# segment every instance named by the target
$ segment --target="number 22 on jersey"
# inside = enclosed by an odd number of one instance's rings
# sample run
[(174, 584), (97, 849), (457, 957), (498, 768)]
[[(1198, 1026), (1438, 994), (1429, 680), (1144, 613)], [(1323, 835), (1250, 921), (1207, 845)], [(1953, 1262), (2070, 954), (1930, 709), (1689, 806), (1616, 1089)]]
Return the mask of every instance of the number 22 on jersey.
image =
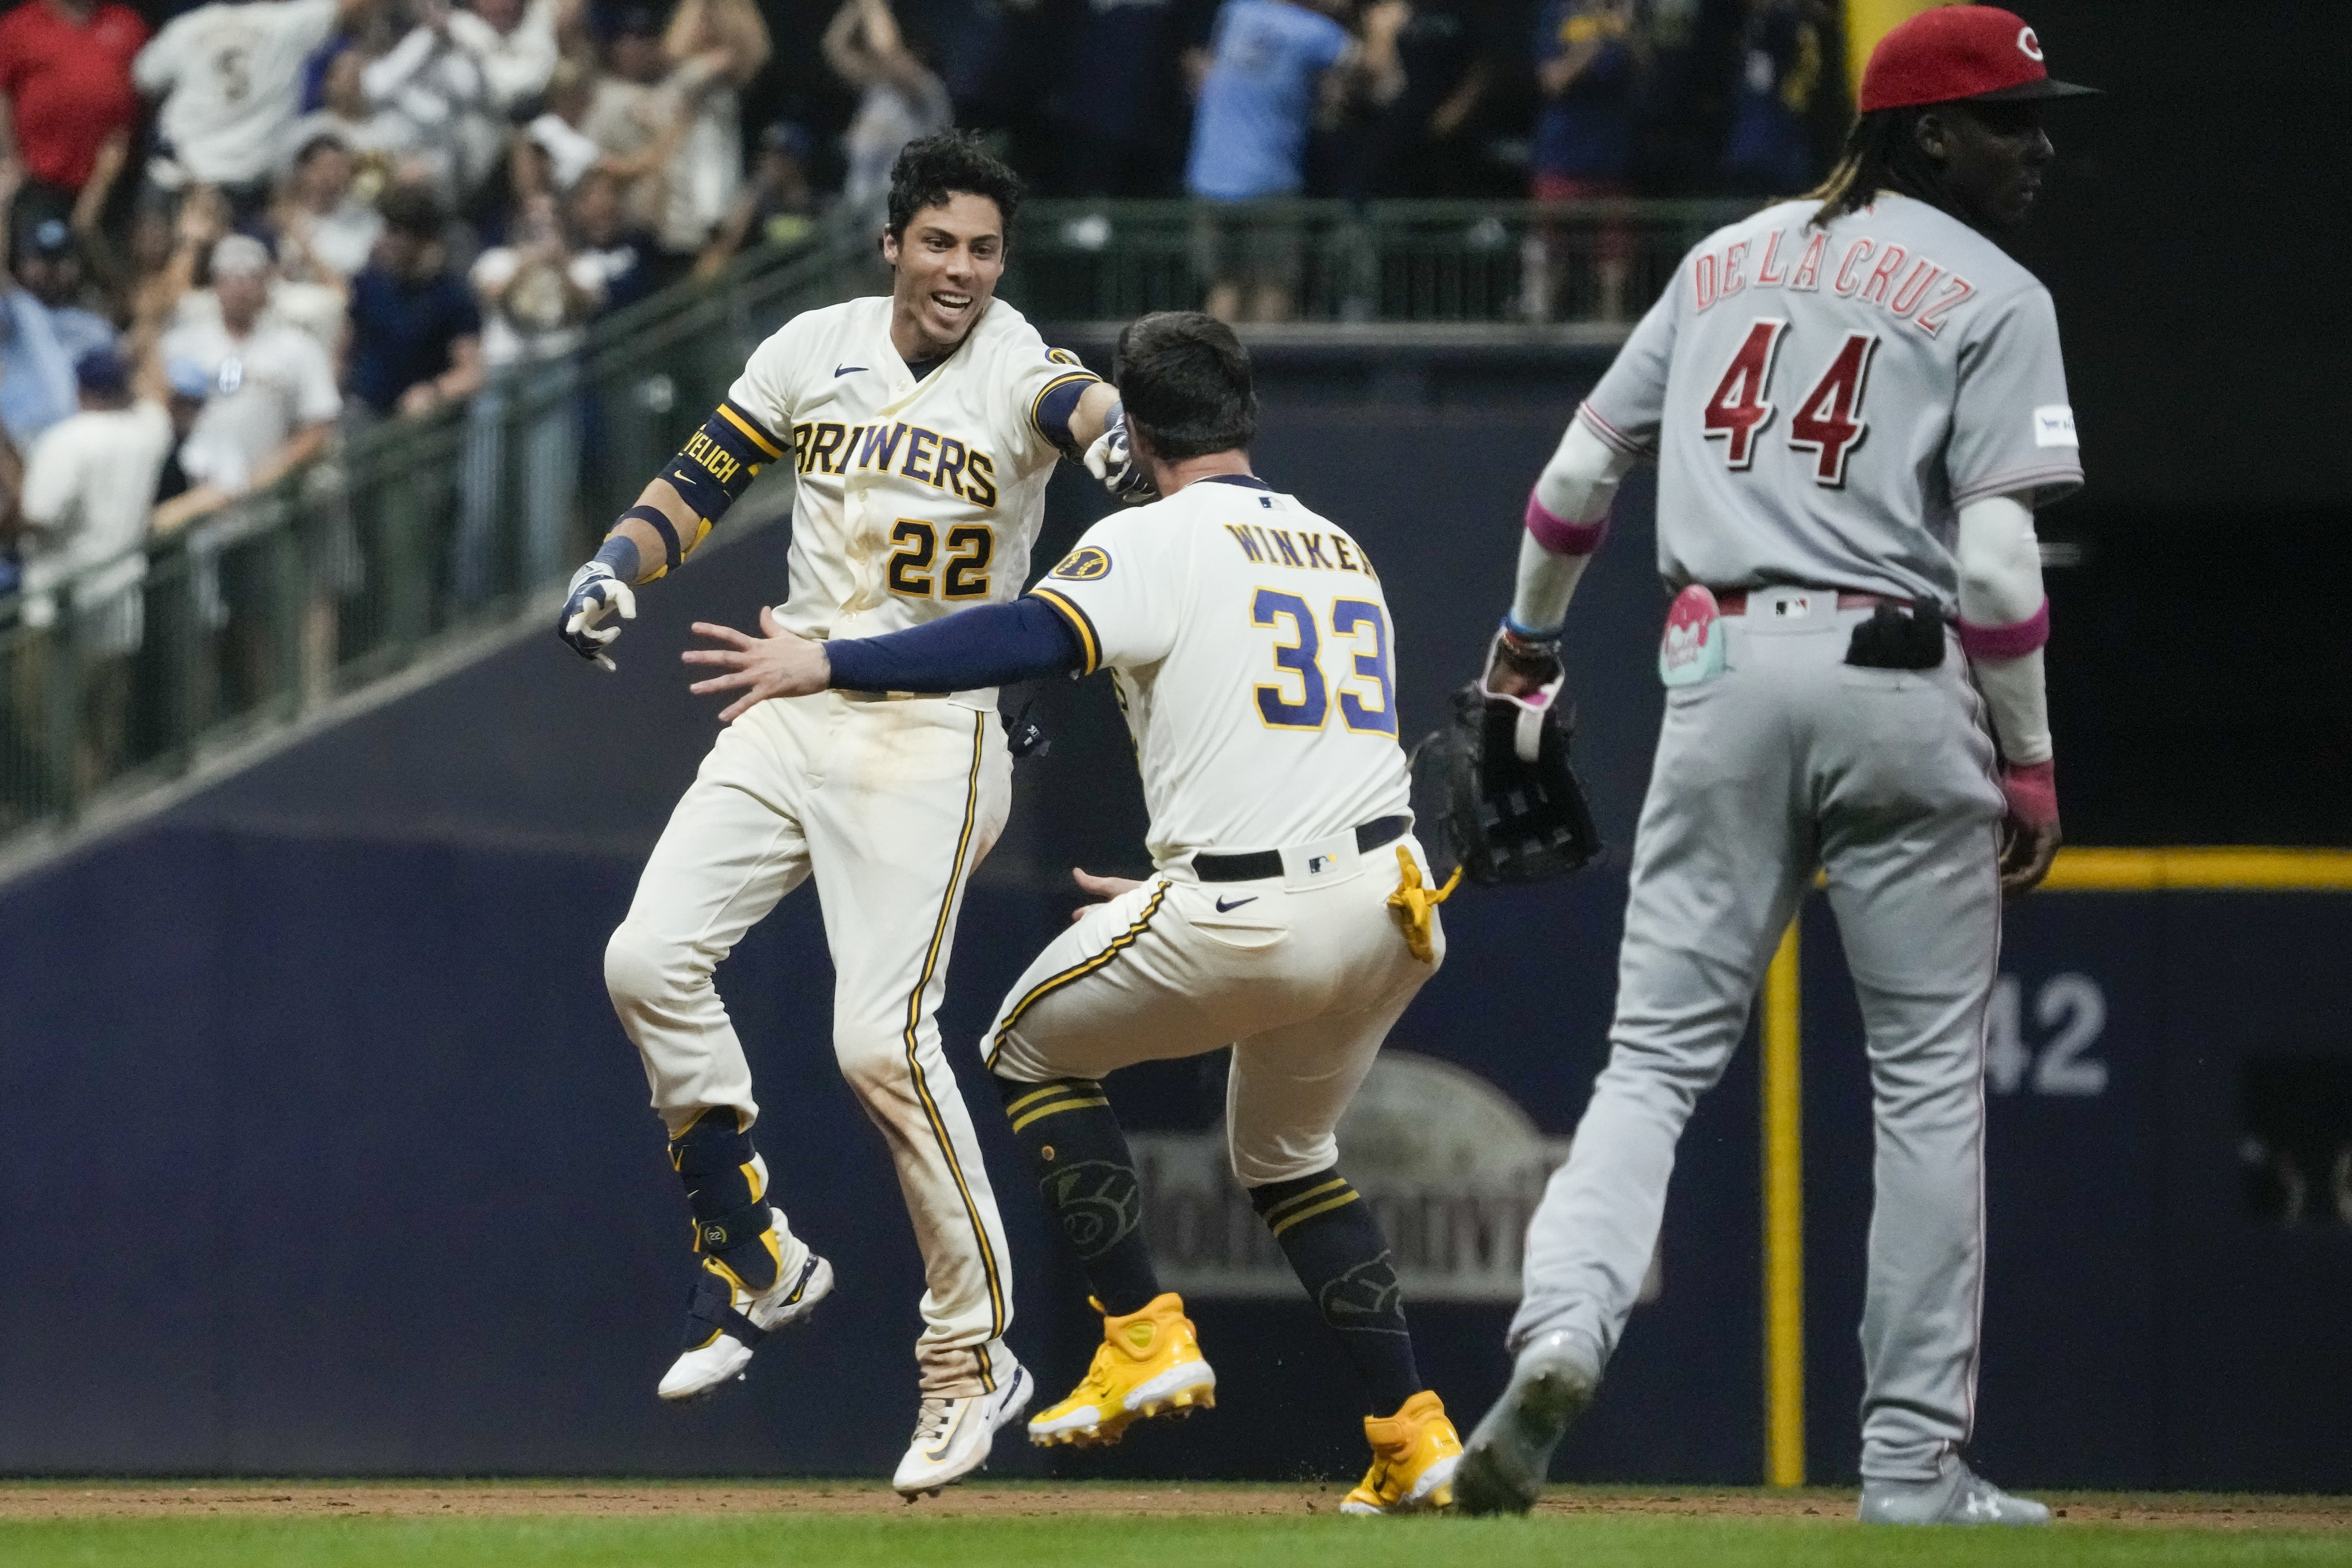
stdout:
[[(1252, 603), (1252, 625), (1277, 629), (1272, 654), (1278, 679), (1255, 685), (1253, 696), (1261, 721), (1270, 728), (1315, 731), (1322, 729), (1330, 711), (1332, 689), (1320, 667), (1321, 633), (1315, 612), (1300, 595), (1268, 588), (1257, 588)], [(1338, 708), (1349, 731), (1393, 736), (1397, 733), (1389, 629), (1382, 605), (1368, 599), (1339, 598), (1331, 605), (1328, 623), (1334, 640), (1349, 644), (1352, 667), (1337, 684)]]
[[(1869, 370), (1880, 341), (1874, 333), (1852, 331), (1789, 421), (1786, 441), (1790, 448), (1812, 451), (1814, 480), (1825, 488), (1842, 488), (1844, 482), (1848, 459), (1868, 431), (1862, 411)], [(1736, 471), (1751, 468), (1758, 442), (1778, 409), (1769, 398), (1769, 384), (1789, 323), (1785, 319), (1765, 318), (1755, 320), (1706, 405), (1703, 418), (1705, 438), (1724, 440), (1726, 465)]]

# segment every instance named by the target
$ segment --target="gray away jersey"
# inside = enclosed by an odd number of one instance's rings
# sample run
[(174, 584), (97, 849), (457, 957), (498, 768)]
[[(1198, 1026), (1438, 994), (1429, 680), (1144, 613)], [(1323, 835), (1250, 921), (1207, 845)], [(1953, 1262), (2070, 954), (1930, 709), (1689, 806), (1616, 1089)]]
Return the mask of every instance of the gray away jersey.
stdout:
[(1657, 459), (1659, 568), (1669, 584), (1735, 587), (1780, 583), (1849, 587), (1957, 606), (1956, 509), (1972, 500), (2013, 493), (2047, 504), (2080, 488), (2082, 472), (2052, 300), (2038, 280), (1990, 241), (1931, 205), (1884, 191), (1871, 206), (1811, 228), (1816, 202), (1784, 202), (1714, 234), (1683, 258), (1667, 290), (1639, 324), (1577, 416), (1617, 450)]

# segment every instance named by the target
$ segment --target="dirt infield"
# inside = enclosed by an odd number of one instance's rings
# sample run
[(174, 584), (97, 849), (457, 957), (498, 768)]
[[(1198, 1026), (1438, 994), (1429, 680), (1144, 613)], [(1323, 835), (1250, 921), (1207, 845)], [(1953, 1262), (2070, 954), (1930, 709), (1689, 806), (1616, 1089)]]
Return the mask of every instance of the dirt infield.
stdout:
[[(1004, 1518), (1072, 1516), (1292, 1516), (1336, 1511), (1346, 1488), (1336, 1484), (1112, 1483), (990, 1482), (957, 1488), (909, 1506), (877, 1480), (740, 1482), (536, 1481), (417, 1482), (120, 1481), (0, 1482), (0, 1521), (252, 1517), (635, 1517), (793, 1514)], [(2352, 1531), (2352, 1498), (2201, 1494), (2039, 1493), (2068, 1521), (2174, 1529)], [(1841, 1489), (1555, 1488), (1540, 1506), (1539, 1514), (1743, 1518), (1851, 1518), (1853, 1493)]]

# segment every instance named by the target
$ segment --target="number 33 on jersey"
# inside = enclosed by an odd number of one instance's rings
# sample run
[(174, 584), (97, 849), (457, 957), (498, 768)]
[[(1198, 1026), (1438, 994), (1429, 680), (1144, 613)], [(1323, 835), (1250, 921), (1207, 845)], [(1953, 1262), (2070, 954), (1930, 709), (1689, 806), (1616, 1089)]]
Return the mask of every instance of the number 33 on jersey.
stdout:
[(1031, 592), (1069, 620), (1086, 651), (1086, 670), (1110, 668), (1136, 744), (1151, 821), (1148, 842), (1157, 864), (1207, 847), (1231, 852), (1302, 843), (1408, 809), (1404, 759), (1397, 742), (1393, 631), (1379, 579), (1359, 544), (1344, 531), (1255, 479), (1233, 474), (1192, 482), (1171, 499), (1105, 519)]

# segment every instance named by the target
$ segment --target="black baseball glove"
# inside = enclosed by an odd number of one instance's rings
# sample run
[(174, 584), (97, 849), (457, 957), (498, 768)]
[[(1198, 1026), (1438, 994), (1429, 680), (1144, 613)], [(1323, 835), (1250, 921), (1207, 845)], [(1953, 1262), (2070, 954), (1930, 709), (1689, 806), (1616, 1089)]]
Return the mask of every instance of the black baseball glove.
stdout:
[[(1472, 882), (1486, 885), (1531, 882), (1575, 871), (1591, 862), (1602, 850), (1582, 783), (1569, 763), (1575, 713), (1555, 661), (1549, 683), (1524, 698), (1491, 695), (1483, 680), (1470, 682), (1454, 694), (1453, 721), (1416, 747), (1412, 761), (1415, 802), (1422, 822), (1442, 822), (1442, 834), (1425, 836), (1424, 845), (1444, 855), (1428, 838), (1439, 837)], [(1431, 869), (1442, 876), (1451, 866), (1441, 863)]]

